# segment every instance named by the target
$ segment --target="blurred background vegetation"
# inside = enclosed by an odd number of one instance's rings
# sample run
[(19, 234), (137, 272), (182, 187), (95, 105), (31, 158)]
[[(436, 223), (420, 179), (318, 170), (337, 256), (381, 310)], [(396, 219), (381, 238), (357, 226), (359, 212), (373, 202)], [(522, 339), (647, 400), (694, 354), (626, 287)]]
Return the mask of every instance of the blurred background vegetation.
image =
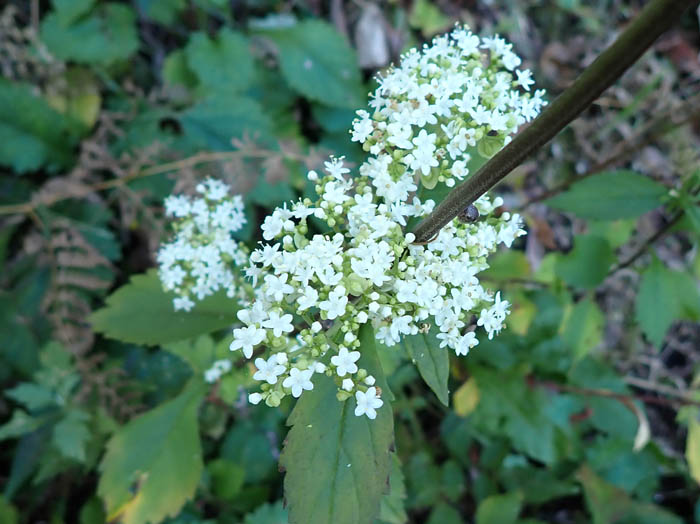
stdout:
[[(167, 230), (160, 202), (173, 191), (187, 191), (206, 175), (221, 177), (244, 195), (249, 223), (240, 238), (252, 246), (258, 239), (261, 220), (272, 207), (310, 191), (304, 175), (332, 152), (358, 164), (363, 155), (346, 133), (356, 110), (365, 107), (373, 76), (406, 50), (462, 21), (481, 33), (507, 36), (550, 98), (557, 95), (615, 36), (644, 3), (632, 0), (430, 1), (130, 0), (8, 0), (0, 12), (0, 228), (0, 441), (0, 523), (101, 523), (107, 520), (97, 488), (106, 441), (127, 421), (176, 397), (197, 367), (186, 354), (214, 354), (228, 347), (228, 330), (170, 347), (122, 343), (96, 334), (87, 319), (113, 290), (154, 265), (154, 251)], [(383, 364), (395, 395), (397, 467), (378, 522), (385, 523), (700, 523), (700, 292), (700, 214), (697, 203), (700, 174), (700, 42), (697, 13), (691, 12), (576, 122), (498, 187), (508, 210), (523, 213), (529, 234), (511, 250), (495, 256), (487, 279), (515, 304), (507, 331), (493, 341), (484, 340), (466, 359), (451, 359), (451, 409), (445, 408), (421, 380), (407, 355), (386, 351)], [(248, 405), (244, 399), (251, 372), (241, 365), (212, 389), (190, 422), (201, 437), (206, 469), (200, 479), (155, 479), (154, 493), (172, 524), (233, 523), (268, 524), (287, 522), (277, 464), (290, 405), (277, 409)], [(195, 496), (182, 507), (178, 482), (196, 484)]]

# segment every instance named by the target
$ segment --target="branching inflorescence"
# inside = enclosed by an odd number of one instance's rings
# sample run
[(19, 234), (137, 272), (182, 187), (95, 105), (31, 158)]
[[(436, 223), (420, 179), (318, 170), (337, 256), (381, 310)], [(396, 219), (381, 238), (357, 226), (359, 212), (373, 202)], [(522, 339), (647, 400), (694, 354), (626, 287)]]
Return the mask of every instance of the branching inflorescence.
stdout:
[[(517, 127), (535, 117), (544, 104), (542, 91), (530, 92), (530, 71), (517, 69), (521, 61), (501, 37), (480, 39), (461, 26), (448, 35), (437, 38), (420, 52), (412, 50), (381, 79), (369, 105), (375, 112), (359, 111), (350, 134), (369, 154), (353, 178), (341, 158), (330, 158), (323, 173), (308, 172), (318, 196), (279, 207), (262, 222), (263, 242), (249, 255), (230, 235), (244, 223), (241, 198), (227, 198), (222, 183), (208, 180), (198, 189), (205, 197), (192, 202), (184, 197), (171, 197), (166, 203), (167, 213), (179, 218), (176, 239), (158, 252), (164, 288), (178, 292), (174, 307), (187, 310), (198, 300), (221, 288), (239, 299), (241, 326), (234, 329), (231, 349), (254, 361), (260, 390), (249, 395), (250, 402), (277, 406), (287, 394), (297, 398), (314, 387), (314, 374), (322, 373), (335, 378), (340, 402), (356, 397), (355, 415), (373, 418), (383, 403), (374, 377), (357, 365), (362, 351), (358, 333), (363, 325), (370, 325), (377, 340), (387, 347), (436, 326), (439, 346), (465, 356), (478, 342), (477, 325), (491, 338), (502, 329), (511, 304), (481, 285), (477, 275), (488, 267), (487, 258), (501, 243), (510, 247), (515, 238), (524, 234), (519, 215), (493, 212), (503, 204), (501, 198), (480, 197), (472, 210), (444, 227), (436, 238), (424, 245), (413, 244), (415, 236), (407, 230), (411, 220), (429, 215), (435, 204), (427, 192), (440, 183), (449, 187), (468, 176), (470, 155), (491, 156), (506, 144)], [(207, 381), (214, 381), (232, 367), (223, 361), (207, 372)]]

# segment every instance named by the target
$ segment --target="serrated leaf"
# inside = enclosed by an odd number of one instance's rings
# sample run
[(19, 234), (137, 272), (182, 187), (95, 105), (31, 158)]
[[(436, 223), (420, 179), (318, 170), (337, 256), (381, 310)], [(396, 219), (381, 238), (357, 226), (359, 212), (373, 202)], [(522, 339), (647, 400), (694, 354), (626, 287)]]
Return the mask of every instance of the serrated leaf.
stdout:
[(51, 108), (45, 99), (33, 93), (34, 88), (27, 84), (16, 84), (0, 78), (0, 164), (10, 166), (19, 173), (34, 170), (46, 166), (51, 172), (69, 165), (73, 157), (73, 149), (77, 143), (82, 131), (80, 126)]
[(339, 33), (328, 23), (318, 20), (308, 20), (287, 28), (267, 31), (262, 34), (273, 40), (277, 46), (282, 74), (291, 87), (309, 99), (333, 106), (355, 108), (362, 106), (364, 102), (364, 96), (360, 74), (355, 53)]
[(271, 134), (272, 124), (258, 103), (246, 97), (227, 97), (215, 96), (199, 103), (179, 114), (179, 120), (183, 127), (187, 141), (197, 148), (205, 148), (215, 150), (232, 150), (231, 138), (241, 138), (245, 134), (255, 139), (267, 139)]
[(404, 524), (408, 521), (408, 517), (404, 508), (404, 501), (406, 498), (406, 492), (405, 479), (401, 468), (401, 464), (397, 454), (392, 454), (391, 468), (389, 480), (389, 491), (382, 499), (380, 505), (380, 511), (378, 519), (378, 524)]
[(145, 274), (133, 276), (129, 283), (120, 288), (106, 299), (106, 306), (92, 314), (89, 319), (94, 330), (110, 338), (133, 343), (155, 345), (182, 340), (230, 326), (236, 319), (237, 303), (222, 292), (198, 302), (191, 312), (174, 311), (172, 302), (173, 296), (164, 292), (155, 270), (150, 270)]
[(65, 19), (57, 12), (49, 13), (41, 22), (41, 38), (56, 58), (88, 64), (109, 65), (119, 60), (125, 60), (139, 48), (138, 35), (136, 31), (134, 11), (129, 6), (115, 3), (108, 3), (97, 6), (88, 16), (84, 16), (65, 24)]
[(203, 32), (193, 33), (184, 51), (189, 69), (194, 72), (203, 88), (207, 92), (216, 91), (230, 93), (243, 91), (251, 85), (254, 74), (253, 61), (250, 50), (248, 40), (242, 35), (224, 27), (213, 39)]
[(107, 450), (99, 469), (101, 473), (97, 493), (106, 503), (108, 520), (118, 519), (124, 524), (145, 524), (149, 522), (159, 522), (168, 516), (175, 516), (187, 500), (193, 496), (203, 470), (202, 455), (198, 429), (197, 412), (205, 391), (204, 385), (200, 379), (193, 379), (177, 397), (134, 419), (115, 433), (107, 445)]
[(449, 376), (449, 354), (446, 348), (440, 348), (440, 343), (436, 337), (439, 331), (433, 322), (428, 333), (403, 337), (401, 343), (418, 368), (419, 372), (426, 383), (434, 392), (442, 404), (447, 406), (449, 402), (448, 380)]
[(69, 409), (63, 419), (56, 424), (53, 429), (52, 441), (56, 448), (64, 457), (76, 460), (80, 462), (84, 462), (86, 458), (85, 447), (90, 436), (90, 432), (86, 423), (90, 420), (90, 415), (85, 411), (78, 409)]
[(614, 258), (613, 250), (605, 238), (589, 235), (575, 237), (574, 247), (569, 253), (558, 258), (555, 269), (556, 274), (568, 284), (579, 288), (590, 289), (595, 287), (603, 281), (607, 275)]
[(642, 272), (642, 278), (636, 300), (636, 318), (647, 338), (656, 346), (660, 346), (668, 329), (674, 320), (684, 319), (693, 320), (700, 318), (700, 296), (697, 283), (689, 274), (668, 270), (658, 259), (654, 259), (651, 265)]
[(291, 524), (371, 524), (378, 515), (381, 497), (386, 490), (390, 469), (391, 448), (393, 441), (393, 417), (387, 394), (388, 388), (376, 355), (373, 331), (365, 324), (360, 333), (362, 356), (358, 364), (375, 377), (383, 392), (384, 404), (377, 411), (377, 419), (371, 420), (364, 416), (354, 416), (355, 398), (340, 403), (336, 398), (337, 386), (329, 376), (316, 375), (314, 390), (305, 392), (297, 403), (288, 420), (291, 427), (279, 463), (286, 471), (284, 486)]
[(556, 427), (546, 410), (550, 401), (541, 390), (529, 388), (524, 377), (516, 371), (494, 371), (482, 366), (473, 368), (472, 372), (480, 393), (480, 401), (470, 418), (477, 427), (496, 435), (509, 437), (515, 449), (547, 464), (551, 464), (557, 459), (556, 436)]
[(557, 209), (575, 214), (581, 218), (590, 219), (612, 220), (637, 217), (661, 205), (661, 198), (669, 191), (666, 187), (645, 176), (630, 170), (619, 170), (591, 176), (573, 184), (569, 190), (547, 200), (547, 204)]

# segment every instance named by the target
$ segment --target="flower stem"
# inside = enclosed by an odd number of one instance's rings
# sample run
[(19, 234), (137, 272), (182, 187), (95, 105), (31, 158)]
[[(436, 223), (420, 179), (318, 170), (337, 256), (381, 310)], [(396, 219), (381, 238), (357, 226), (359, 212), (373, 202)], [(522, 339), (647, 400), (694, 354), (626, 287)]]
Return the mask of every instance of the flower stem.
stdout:
[(556, 99), (526, 128), (516, 136), (513, 141), (498, 153), (463, 183), (456, 187), (414, 230), (417, 243), (426, 242), (470, 204), (505, 177), (528, 156), (549, 141), (588, 107), (596, 98), (619, 78), (653, 43), (663, 33), (673, 25), (687, 8), (698, 3), (698, 0), (651, 0), (610, 47), (606, 50)]

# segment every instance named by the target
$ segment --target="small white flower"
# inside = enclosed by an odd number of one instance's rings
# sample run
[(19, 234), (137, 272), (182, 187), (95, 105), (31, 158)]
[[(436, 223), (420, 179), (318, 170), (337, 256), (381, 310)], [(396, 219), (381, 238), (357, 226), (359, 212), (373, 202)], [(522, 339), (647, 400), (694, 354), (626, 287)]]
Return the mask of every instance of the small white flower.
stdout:
[(304, 293), (297, 299), (298, 307), (299, 311), (303, 311), (308, 309), (316, 305), (318, 300), (318, 293), (315, 289), (311, 287), (307, 287)]
[(330, 292), (327, 300), (320, 302), (319, 307), (321, 310), (326, 311), (328, 319), (332, 320), (344, 314), (348, 303), (348, 299), (345, 287), (340, 285)]
[(376, 419), (376, 409), (380, 408), (383, 404), (383, 402), (377, 395), (377, 391), (375, 387), (369, 387), (366, 392), (358, 391), (355, 394), (357, 405), (354, 412), (356, 416), (366, 415), (370, 419)]
[(262, 323), (262, 326), (269, 329), (272, 329), (275, 337), (279, 337), (284, 333), (292, 332), (294, 328), (291, 322), (293, 318), (291, 314), (285, 314), (281, 316), (276, 310), (269, 313), (269, 318)]
[(234, 329), (233, 334), (235, 339), (231, 342), (229, 350), (234, 351), (240, 349), (243, 351), (245, 358), (249, 359), (252, 355), (254, 347), (261, 343), (266, 337), (266, 330), (253, 326), (246, 326), (248, 327)]
[(313, 390), (313, 384), (310, 379), (313, 374), (313, 369), (308, 369), (301, 371), (297, 368), (291, 368), (289, 376), (282, 383), (283, 387), (287, 388), (291, 388), (292, 394), (296, 399), (302, 394), (303, 390)]
[(354, 383), (351, 379), (347, 378), (342, 381), (342, 385), (341, 388), (346, 391), (351, 392), (354, 387)]
[(255, 365), (258, 370), (252, 377), (256, 380), (263, 380), (272, 385), (276, 383), (278, 376), (285, 372), (286, 368), (278, 363), (274, 355), (267, 360), (260, 358), (255, 359)]
[(332, 357), (331, 362), (336, 368), (337, 376), (342, 377), (348, 374), (355, 374), (359, 369), (355, 363), (360, 357), (360, 352), (356, 351), (349, 352), (347, 348), (341, 345), (338, 355)]

